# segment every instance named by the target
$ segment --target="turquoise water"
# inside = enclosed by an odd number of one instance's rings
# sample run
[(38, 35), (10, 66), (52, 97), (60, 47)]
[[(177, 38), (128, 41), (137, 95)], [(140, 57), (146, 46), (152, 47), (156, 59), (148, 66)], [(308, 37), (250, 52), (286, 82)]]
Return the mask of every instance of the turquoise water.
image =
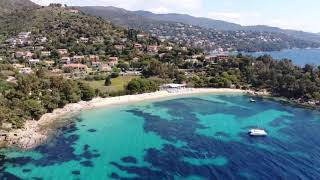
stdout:
[(273, 58), (281, 60), (279, 59), (282, 59), (287, 58), (293, 60), (294, 63), (298, 65), (303, 66), (306, 64), (311, 64), (320, 65), (320, 49), (289, 49), (280, 51), (265, 52), (261, 52), (249, 53), (249, 54), (257, 57), (258, 56), (259, 56), (267, 54), (271, 55)]
[[(217, 179), (320, 179), (320, 140), (317, 136), (320, 126), (319, 112), (279, 103), (269, 100), (257, 99), (257, 103), (248, 103), (249, 97), (240, 95), (198, 95), (166, 100), (121, 106), (116, 106), (93, 110), (83, 111), (70, 122), (68, 126), (59, 129), (59, 133), (48, 143), (33, 150), (23, 152), (11, 150), (2, 150), (5, 157), (0, 160), (1, 168), (0, 173), (1, 179), (61, 179), (65, 180), (84, 179)], [(254, 127), (264, 128), (269, 132), (269, 137), (259, 138), (252, 138), (247, 135), (247, 130)]]

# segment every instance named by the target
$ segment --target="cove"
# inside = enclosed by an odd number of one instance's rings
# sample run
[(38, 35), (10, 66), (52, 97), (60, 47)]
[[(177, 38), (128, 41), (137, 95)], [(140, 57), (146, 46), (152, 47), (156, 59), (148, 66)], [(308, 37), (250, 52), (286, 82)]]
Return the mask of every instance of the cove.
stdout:
[[(59, 133), (48, 143), (29, 151), (21, 151), (5, 149), (0, 152), (3, 156), (0, 162), (0, 173), (1, 179), (113, 179), (320, 179), (320, 140), (317, 136), (320, 126), (319, 112), (260, 98), (254, 103), (249, 103), (249, 97), (244, 95), (219, 95), (205, 94), (203, 95), (193, 95), (169, 99), (136, 103), (128, 105), (118, 105), (84, 111), (72, 119), (71, 123), (64, 127), (59, 129)], [(269, 136), (264, 138), (252, 138), (247, 135), (247, 130), (253, 127), (262, 127), (268, 131)]]

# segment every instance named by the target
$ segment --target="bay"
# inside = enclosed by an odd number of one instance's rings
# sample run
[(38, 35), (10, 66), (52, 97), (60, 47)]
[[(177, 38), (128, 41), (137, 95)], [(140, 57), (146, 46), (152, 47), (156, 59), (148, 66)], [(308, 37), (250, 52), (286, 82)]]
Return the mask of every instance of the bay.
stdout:
[[(250, 97), (243, 95), (217, 95), (205, 94), (127, 105), (119, 105), (81, 112), (68, 126), (59, 129), (60, 133), (48, 143), (30, 151), (2, 150), (1, 153), (6, 157), (0, 160), (0, 173), (1, 179), (89, 179), (232, 179), (320, 179), (320, 140), (317, 136), (320, 128), (320, 119), (319, 112), (264, 99), (257, 98), (255, 103), (249, 103)], [(263, 138), (252, 138), (247, 135), (248, 129), (258, 127), (266, 129), (269, 135)]]
[(270, 55), (274, 58), (279, 60), (287, 58), (287, 59), (291, 59), (294, 63), (300, 66), (304, 66), (305, 64), (309, 64), (320, 65), (320, 49), (285, 49), (287, 50), (275, 51), (267, 52), (263, 52), (245, 53), (256, 57), (261, 56), (266, 54)]

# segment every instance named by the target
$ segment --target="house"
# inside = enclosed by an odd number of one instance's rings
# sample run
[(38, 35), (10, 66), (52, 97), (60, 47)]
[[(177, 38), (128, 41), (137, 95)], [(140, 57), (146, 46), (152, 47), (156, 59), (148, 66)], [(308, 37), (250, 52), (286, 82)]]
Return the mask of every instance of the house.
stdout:
[(73, 56), (72, 58), (72, 62), (77, 63), (79, 63), (85, 60), (85, 57), (83, 56)]
[(30, 37), (31, 33), (32, 32), (21, 32), (18, 34), (18, 38), (21, 39), (26, 39)]
[(25, 54), (25, 58), (27, 59), (31, 59), (32, 58), (34, 54), (29, 51), (26, 51)]
[(116, 50), (121, 51), (123, 51), (125, 47), (124, 45), (116, 45), (114, 46)]
[(216, 61), (216, 56), (214, 56), (210, 55), (212, 56), (207, 56), (205, 57), (205, 61), (209, 63), (215, 63)]
[(168, 46), (167, 45), (166, 50), (171, 51), (173, 48), (174, 47)]
[(29, 74), (33, 72), (31, 68), (27, 67), (22, 67), (24, 68), (20, 68), (19, 71), (20, 74)]
[(71, 58), (69, 57), (62, 57), (61, 59), (61, 63), (64, 64), (70, 64), (71, 60)]
[(48, 67), (52, 67), (55, 63), (54, 61), (43, 61), (46, 66)]
[(19, 52), (15, 52), (15, 58), (23, 58), (25, 54), (25, 52), (17, 51)]
[(135, 59), (134, 57), (132, 61), (134, 62), (138, 62), (139, 60), (138, 56), (137, 58), (136, 56)]
[(134, 47), (137, 49), (142, 49), (144, 47), (140, 44), (136, 43), (135, 45), (134, 43)]
[(66, 49), (59, 49), (57, 50), (60, 55), (64, 55), (68, 54), (68, 50)]
[(189, 62), (194, 64), (199, 62), (198, 61), (197, 59), (186, 59), (185, 62)]
[(49, 40), (45, 37), (39, 37), (35, 40), (39, 43), (45, 43)]
[(225, 54), (220, 54), (216, 56), (216, 61), (224, 61), (229, 59), (229, 55)]
[(9, 38), (11, 39), (8, 39), (4, 42), (12, 46), (15, 46), (17, 42), (17, 39), (13, 38)]
[(65, 64), (63, 67), (63, 69), (69, 69), (73, 71), (87, 71), (88, 69), (87, 65), (79, 64)]
[(13, 64), (13, 67), (16, 69), (20, 69), (25, 67), (25, 65), (19, 64), (15, 64), (17, 63)]
[(81, 37), (80, 40), (80, 42), (84, 43), (88, 43), (89, 42), (89, 38)]
[(101, 64), (101, 62), (99, 62), (94, 61), (90, 63), (92, 64), (91, 65), (93, 69), (98, 69)]
[(112, 71), (112, 67), (107, 64), (100, 64), (97, 70), (103, 72), (111, 72)]
[(154, 53), (158, 53), (158, 46), (148, 46), (148, 52)]
[(118, 63), (118, 57), (110, 57), (109, 60), (108, 64), (110, 65), (108, 66), (115, 67)]
[(28, 61), (30, 65), (34, 65), (40, 63), (40, 60), (38, 59), (29, 59), (29, 61)]
[(36, 51), (41, 51), (45, 48), (42, 46), (37, 46), (33, 49)]
[(98, 62), (99, 60), (99, 56), (97, 55), (89, 55), (89, 60), (92, 62)]
[(160, 55), (159, 53), (159, 58), (162, 59), (165, 57), (166, 53), (161, 53)]
[(47, 57), (51, 56), (51, 52), (49, 51), (42, 51), (41, 54), (42, 57)]
[(68, 11), (71, 13), (78, 14), (79, 12), (79, 10), (75, 9), (69, 9)]
[(14, 58), (21, 58), (28, 59), (32, 58), (33, 55), (34, 54), (29, 51), (24, 51), (26, 52), (21, 51), (17, 51), (19, 52), (16, 52), (14, 56), (16, 57)]
[(55, 74), (59, 74), (64, 72), (60, 69), (53, 69), (51, 72)]
[(137, 34), (137, 38), (140, 39), (142, 39), (146, 37), (146, 35), (144, 34)]

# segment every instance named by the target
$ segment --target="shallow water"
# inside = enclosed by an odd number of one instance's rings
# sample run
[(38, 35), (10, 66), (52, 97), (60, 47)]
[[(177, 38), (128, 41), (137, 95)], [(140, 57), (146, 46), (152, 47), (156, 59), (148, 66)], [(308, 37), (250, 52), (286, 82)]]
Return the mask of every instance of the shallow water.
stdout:
[[(155, 102), (147, 102), (124, 106), (117, 106), (82, 112), (69, 126), (60, 129), (61, 133), (48, 143), (30, 151), (23, 152), (8, 150), (2, 152), (6, 157), (0, 162), (2, 167), (0, 175), (3, 179), (97, 179), (291, 179), (320, 179), (320, 140), (317, 136), (320, 126), (320, 117), (318, 112), (275, 102), (269, 100), (257, 99), (257, 103), (248, 103), (249, 97), (240, 95), (199, 95)], [(247, 135), (247, 130), (253, 127), (265, 128), (270, 136), (263, 138), (252, 138)]]

